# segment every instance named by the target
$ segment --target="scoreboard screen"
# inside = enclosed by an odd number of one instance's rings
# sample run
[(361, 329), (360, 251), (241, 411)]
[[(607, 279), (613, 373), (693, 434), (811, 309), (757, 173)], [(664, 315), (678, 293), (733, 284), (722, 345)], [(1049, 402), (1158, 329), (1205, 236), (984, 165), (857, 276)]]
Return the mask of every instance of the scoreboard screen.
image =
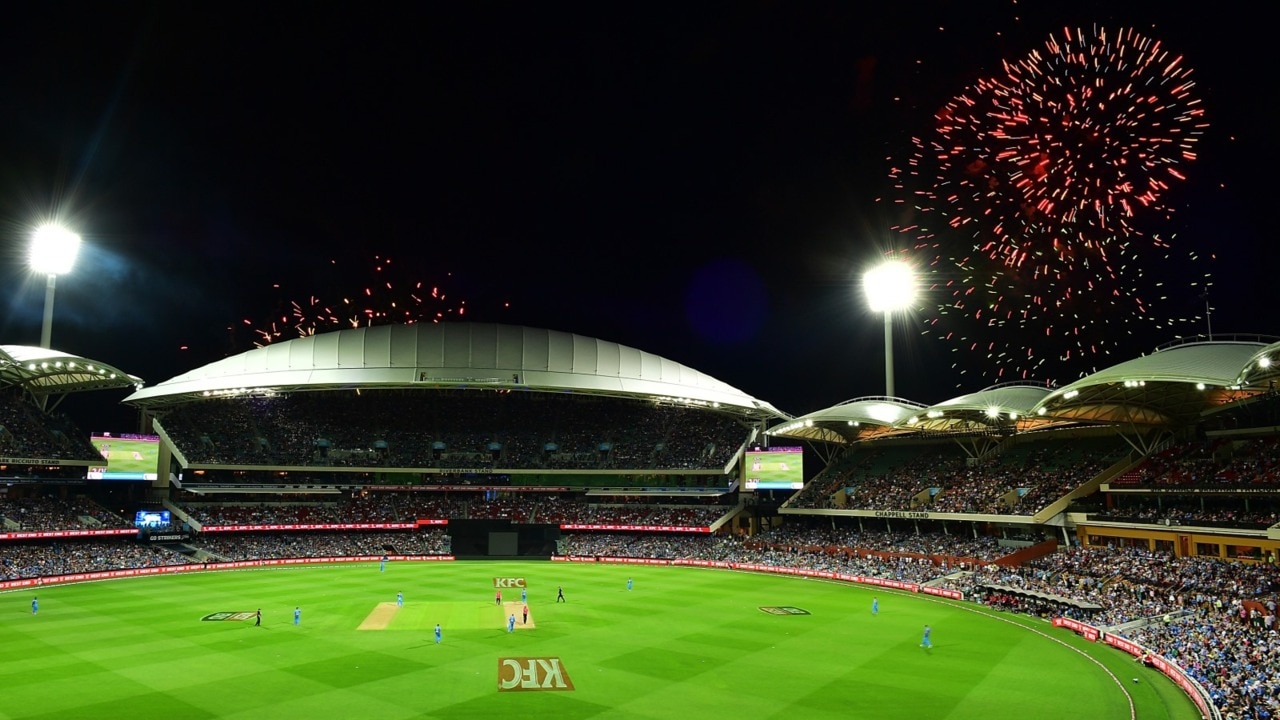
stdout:
[(749, 450), (745, 455), (743, 488), (747, 490), (797, 490), (803, 487), (803, 449), (799, 447), (773, 447), (759, 450)]
[(150, 435), (111, 433), (91, 433), (91, 441), (103, 459), (105, 466), (89, 467), (87, 478), (93, 480), (120, 481), (153, 481), (158, 477), (159, 437)]

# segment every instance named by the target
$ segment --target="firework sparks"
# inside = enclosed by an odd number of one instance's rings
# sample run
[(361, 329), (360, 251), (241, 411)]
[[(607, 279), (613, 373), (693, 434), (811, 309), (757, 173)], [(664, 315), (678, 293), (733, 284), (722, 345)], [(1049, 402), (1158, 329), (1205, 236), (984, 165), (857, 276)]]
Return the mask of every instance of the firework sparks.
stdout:
[[(1002, 73), (977, 81), (938, 111), (933, 134), (913, 139), (911, 155), (891, 170), (895, 190), (911, 218), (894, 229), (912, 238), (919, 253), (929, 258), (940, 310), (925, 331), (974, 351), (985, 348), (1002, 380), (1032, 378), (1049, 361), (1070, 361), (1109, 353), (1133, 333), (1135, 324), (1176, 325), (1154, 308), (1166, 301), (1167, 286), (1155, 276), (1171, 263), (1180, 265), (1194, 253), (1177, 253), (1167, 239), (1147, 231), (1149, 223), (1168, 220), (1173, 210), (1166, 198), (1172, 186), (1185, 180), (1185, 166), (1196, 159), (1195, 145), (1207, 126), (1189, 66), (1156, 41), (1129, 30), (1084, 32), (1068, 28), (1019, 61), (1003, 63)], [(1193, 289), (1208, 285), (1206, 276), (1188, 284)]]
[[(468, 310), (467, 301), (454, 298), (439, 285), (399, 275), (400, 267), (393, 264), (392, 259), (384, 256), (375, 256), (371, 277), (365, 281), (349, 280), (357, 290), (328, 300), (313, 294), (302, 300), (281, 301), (275, 312), (264, 323), (245, 318), (242, 323), (252, 334), (254, 345), (259, 347), (284, 340), (309, 336), (332, 330), (390, 324), (436, 323), (452, 319), (467, 319)], [(339, 261), (331, 260), (330, 267), (339, 271)], [(503, 308), (509, 308), (510, 304), (504, 301)], [(342, 277), (349, 277), (349, 273), (341, 272)]]

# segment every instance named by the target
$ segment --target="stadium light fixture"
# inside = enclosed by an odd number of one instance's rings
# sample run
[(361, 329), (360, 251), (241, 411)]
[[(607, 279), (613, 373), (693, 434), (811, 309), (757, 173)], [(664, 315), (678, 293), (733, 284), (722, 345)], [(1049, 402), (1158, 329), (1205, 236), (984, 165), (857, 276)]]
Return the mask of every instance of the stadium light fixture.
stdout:
[(907, 263), (899, 261), (889, 261), (873, 268), (865, 273), (863, 279), (863, 288), (870, 310), (884, 314), (885, 330), (885, 381), (887, 397), (894, 397), (893, 353), (892, 346), (892, 316), (894, 312), (909, 308), (915, 302), (916, 292), (916, 282), (914, 270)]
[(30, 249), (29, 262), (32, 272), (46, 275), (46, 290), (44, 303), (40, 347), (47, 349), (51, 347), (52, 321), (57, 275), (69, 273), (74, 265), (81, 241), (79, 235), (59, 225), (42, 225), (33, 234)]

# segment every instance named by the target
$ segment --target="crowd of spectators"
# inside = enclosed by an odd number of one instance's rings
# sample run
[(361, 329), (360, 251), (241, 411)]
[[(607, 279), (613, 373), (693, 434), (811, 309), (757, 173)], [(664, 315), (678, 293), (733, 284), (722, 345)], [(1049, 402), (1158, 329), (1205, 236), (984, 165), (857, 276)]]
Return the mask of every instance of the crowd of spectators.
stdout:
[(838, 491), (853, 484), (867, 475), (885, 453), (879, 449), (866, 450), (854, 444), (842, 451), (799, 491), (786, 501), (785, 506), (795, 508), (815, 508), (828, 509), (836, 507), (833, 496)]
[(0, 543), (0, 580), (4, 581), (46, 576), (183, 564), (189, 561), (180, 554), (159, 548), (127, 540), (91, 540), (86, 539), (54, 542), (16, 542)]
[(0, 526), (17, 525), (11, 530), (26, 531), (42, 531), (120, 528), (133, 527), (130, 523), (84, 496), (74, 496), (64, 500), (43, 496), (0, 499), (0, 522)]
[(1137, 467), (1111, 482), (1113, 486), (1161, 487), (1266, 488), (1280, 488), (1280, 437), (1262, 437), (1246, 439), (1223, 438), (1176, 443), (1154, 454)]
[(922, 496), (933, 488), (940, 488), (948, 484), (951, 478), (964, 470), (965, 457), (956, 450), (923, 446), (920, 453), (882, 474), (868, 476), (846, 490), (847, 496), (846, 506), (851, 509), (882, 510), (922, 510), (931, 500)]
[[(917, 511), (936, 513), (1033, 514), (1095, 477), (1118, 458), (1123, 449), (1119, 441), (1062, 439), (1015, 446), (1002, 455), (976, 462), (953, 447), (917, 446), (917, 452), (904, 457), (899, 448), (889, 467), (881, 466), (887, 453), (882, 450), (845, 452), (787, 503), (789, 507), (836, 509)], [(837, 494), (843, 488), (843, 499)]]
[[(188, 542), (191, 547), (208, 552), (209, 562), (265, 559), (366, 556), (386, 554), (408, 556), (447, 555), (450, 551), (450, 538), (444, 530), (353, 533), (287, 533), (220, 535), (202, 535)], [(187, 555), (157, 544), (141, 543), (131, 539), (70, 539), (53, 542), (0, 542), (0, 581), (91, 572), (199, 563), (193, 555)]]
[(350, 533), (292, 533), (217, 535), (200, 535), (190, 544), (213, 555), (215, 559), (230, 561), (265, 559), (364, 556), (385, 554), (406, 556), (447, 555), (450, 551), (450, 537), (442, 530), (420, 531)]
[(653, 498), (610, 498), (604, 502), (587, 502), (587, 496), (540, 493), (506, 493), (499, 495), (478, 492), (460, 493), (368, 493), (355, 494), (336, 501), (318, 501), (313, 498), (289, 502), (253, 503), (219, 501), (209, 502), (185, 502), (181, 507), (201, 526), (232, 526), (414, 522), (419, 519), (506, 519), (516, 523), (648, 525), (686, 527), (707, 527), (738, 507), (715, 503), (695, 504), (687, 503), (659, 503)]
[(192, 518), (202, 526), (245, 526), (291, 524), (333, 524), (345, 522), (359, 522), (355, 520), (344, 520), (335, 505), (324, 503), (251, 503), (202, 506), (189, 505), (184, 508)]
[(1131, 639), (1156, 652), (1175, 663), (1206, 688), (1214, 705), (1221, 710), (1225, 720), (1269, 720), (1280, 716), (1280, 640), (1275, 629), (1275, 602), (1268, 601), (1266, 614), (1259, 623), (1211, 608), (1200, 607), (1177, 621), (1152, 623), (1124, 634)]
[(667, 560), (686, 559), (753, 564), (824, 571), (918, 583), (922, 583), (938, 578), (938, 569), (930, 563), (913, 557), (868, 557), (797, 548), (782, 549), (749, 542), (735, 536), (695, 536), (683, 537), (633, 533), (573, 533), (562, 536), (558, 554), (568, 556), (623, 557)]
[(864, 531), (854, 527), (821, 526), (807, 523), (789, 523), (777, 528), (770, 529), (753, 536), (752, 541), (775, 547), (806, 547), (815, 546), (839, 548), (855, 552), (870, 551), (912, 555), (970, 557), (982, 562), (993, 562), (1015, 551), (1016, 547), (1002, 546), (999, 538), (992, 536), (960, 536), (939, 532)]
[(102, 460), (102, 456), (94, 447), (87, 433), (82, 431), (64, 414), (47, 412), (30, 401), (21, 388), (11, 387), (0, 389), (0, 456), (20, 458), (70, 460)]
[(1092, 519), (1149, 524), (1180, 525), (1192, 525), (1204, 527), (1226, 527), (1260, 529), (1269, 527), (1280, 521), (1280, 502), (1269, 496), (1248, 496), (1243, 499), (1201, 495), (1190, 496), (1126, 494), (1114, 493), (1114, 506), (1089, 513)]
[(670, 470), (723, 469), (747, 440), (749, 429), (727, 413), (620, 399), (526, 392), (391, 390), (359, 393), (313, 391), (281, 396), (208, 400), (177, 407), (159, 420), (189, 463), (230, 465), (438, 468), (453, 469), (605, 469)]
[(588, 524), (696, 527), (708, 527), (732, 510), (736, 510), (736, 506), (712, 505), (669, 505), (607, 502), (603, 503), (591, 503), (576, 501), (543, 504), (538, 516), (540, 522), (559, 524)]

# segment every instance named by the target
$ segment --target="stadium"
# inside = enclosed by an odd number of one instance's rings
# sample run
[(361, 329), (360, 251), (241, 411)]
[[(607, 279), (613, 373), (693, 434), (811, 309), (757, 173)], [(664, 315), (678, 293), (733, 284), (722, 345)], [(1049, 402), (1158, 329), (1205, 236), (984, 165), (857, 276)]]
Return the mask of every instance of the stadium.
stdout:
[[(394, 717), (720, 717), (1261, 718), (1277, 704), (1276, 555), (1280, 548), (1280, 414), (1274, 337), (1221, 336), (1179, 341), (1059, 387), (1009, 382), (929, 405), (895, 397), (861, 397), (798, 417), (681, 363), (604, 340), (528, 326), (451, 322), (347, 329), (266, 345), (151, 385), (111, 364), (36, 347), (0, 346), (0, 504), (6, 717)], [(141, 420), (131, 430), (76, 427), (58, 408), (67, 395), (119, 393)]]

